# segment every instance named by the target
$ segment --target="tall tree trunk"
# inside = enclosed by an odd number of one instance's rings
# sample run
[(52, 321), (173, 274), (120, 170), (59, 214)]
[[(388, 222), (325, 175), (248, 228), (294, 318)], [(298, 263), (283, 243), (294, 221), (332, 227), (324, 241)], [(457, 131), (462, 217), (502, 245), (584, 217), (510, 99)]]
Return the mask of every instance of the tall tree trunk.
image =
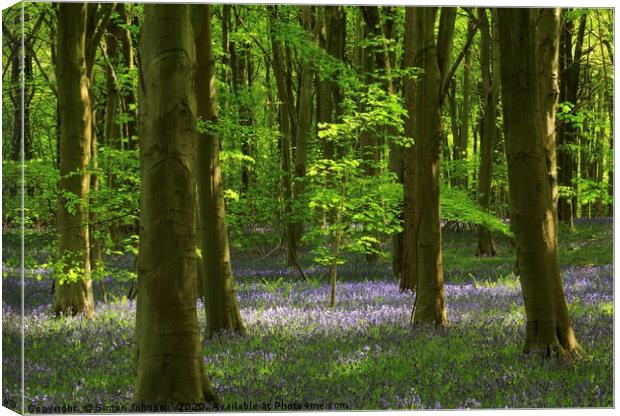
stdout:
[[(315, 72), (312, 63), (308, 62), (303, 62), (301, 70), (301, 85), (300, 89), (297, 122), (295, 160), (295, 180), (293, 192), (293, 198), (297, 202), (302, 198), (303, 188), (303, 181), (306, 173), (306, 169), (308, 149), (308, 141), (312, 128), (312, 102)], [(314, 42), (312, 22), (312, 10), (311, 6), (301, 6), (303, 23), (306, 37), (308, 41)], [(295, 240), (294, 245), (298, 248), (303, 232), (303, 222), (299, 220), (294, 223), (295, 230), (294, 235)]]
[[(62, 57), (57, 64), (60, 119), (61, 123), (60, 192), (58, 215), (60, 232), (59, 251), (66, 265), (65, 276), (71, 271), (77, 274), (77, 281), (59, 281), (54, 290), (53, 309), (56, 314), (72, 313), (70, 314), (84, 313), (87, 317), (92, 317), (94, 305), (90, 272), (90, 260), (88, 220), (88, 195), (90, 182), (89, 167), (91, 148), (91, 108), (88, 90), (87, 70), (85, 60), (86, 3), (60, 3), (58, 15), (58, 55)], [(71, 194), (77, 203), (73, 205), (66, 193)]]
[(546, 133), (542, 130), (541, 115), (544, 111), (539, 90), (539, 71), (537, 60), (534, 18), (532, 9), (502, 9), (498, 10), (501, 56), (501, 74), (504, 103), (503, 107), (511, 212), (511, 223), (514, 233), (526, 314), (525, 352), (541, 351), (546, 356), (558, 354), (564, 356), (580, 350), (571, 326), (559, 271), (557, 240), (555, 234), (553, 207), (546, 157)]
[[(123, 129), (123, 133), (129, 149), (136, 149), (138, 140), (137, 137), (137, 126), (138, 120), (137, 109), (136, 88), (135, 81), (132, 81), (128, 88), (121, 90), (124, 106), (124, 110), (128, 116), (127, 120), (124, 124)], [(123, 26), (116, 25), (117, 30), (116, 35), (120, 40), (125, 68), (130, 75), (135, 68), (134, 61), (133, 37), (130, 29), (131, 19), (124, 3), (117, 3), (116, 11), (121, 15)]]
[[(22, 109), (23, 105), (22, 98), (22, 94), (23, 84), (21, 78), (21, 36), (15, 36), (15, 40), (11, 49), (12, 53), (11, 60), (11, 88), (10, 95), (13, 106), (13, 129), (11, 151), (10, 156), (10, 160), (17, 161), (21, 161), (22, 117)], [(21, 25), (19, 16), (16, 16), (15, 25)]]
[[(585, 30), (586, 14), (580, 18), (578, 31), (573, 55), (573, 37), (574, 23), (572, 19), (568, 19), (564, 10), (562, 16), (560, 42), (560, 102), (569, 102), (576, 106), (581, 66), (580, 62), (583, 48), (583, 41)], [(571, 123), (558, 120), (557, 130), (558, 152), (558, 185), (573, 190), (572, 180), (577, 167), (573, 148), (578, 142), (578, 131)], [(558, 218), (572, 228), (577, 207), (576, 198), (571, 196), (561, 196), (558, 203)]]
[[(225, 330), (244, 333), (245, 329), (235, 294), (234, 288), (224, 204), (222, 175), (219, 157), (220, 139), (212, 130), (199, 133), (196, 154), (196, 165), (198, 200), (197, 224), (198, 246), (202, 254), (198, 262), (202, 277), (207, 315), (207, 333), (213, 334)], [(193, 5), (192, 12), (196, 51), (201, 51), (197, 56), (196, 90), (198, 118), (210, 123), (217, 123), (217, 110), (215, 80), (215, 59), (213, 53), (211, 30), (211, 5)]]
[(292, 214), (292, 201), (293, 197), (291, 163), (291, 140), (292, 136), (291, 127), (291, 109), (287, 85), (287, 79), (286, 70), (284, 65), (285, 59), (282, 46), (282, 42), (276, 37), (276, 26), (278, 17), (277, 6), (270, 6), (270, 33), (273, 57), (273, 66), (278, 96), (280, 103), (279, 113), (280, 117), (280, 144), (281, 156), (282, 180), (284, 191), (284, 197), (286, 225), (285, 226), (287, 246), (287, 265), (295, 265), (297, 261), (297, 252), (298, 248), (296, 244), (295, 230), (294, 223), (291, 218)]
[[(247, 41), (235, 40), (228, 40), (228, 45), (230, 57), (229, 62), (230, 62), (232, 89), (238, 109), (239, 124), (241, 128), (240, 147), (243, 155), (247, 157), (253, 156), (251, 150), (253, 146), (252, 137), (253, 113), (249, 102), (252, 80), (252, 71), (250, 47)], [(247, 162), (243, 161), (241, 167), (241, 190), (242, 194), (247, 194), (250, 186), (251, 171)], [(241, 14), (242, 6), (231, 6), (235, 16), (235, 31), (238, 33), (242, 23), (242, 18)], [(228, 11), (228, 16), (223, 16), (230, 20), (230, 11)], [(227, 30), (229, 30), (229, 21), (225, 25)]]
[[(33, 159), (34, 155), (33, 141), (30, 112), (31, 103), (35, 92), (35, 87), (33, 75), (33, 55), (32, 44), (34, 41), (31, 37), (32, 33), (25, 42), (24, 55), (24, 82), (23, 86), (24, 90), (24, 102), (23, 123), (24, 145), (24, 159), (29, 160)], [(24, 18), (27, 19), (27, 14)]]
[[(459, 131), (460, 135), (456, 152), (460, 161), (466, 161), (468, 157), (468, 148), (470, 128), (469, 121), (471, 117), (471, 84), (472, 48), (468, 47), (465, 52), (463, 71), (463, 95), (461, 108), (459, 114)], [(468, 184), (468, 172), (465, 166), (461, 166), (460, 172), (462, 173), (457, 182), (467, 190)], [(470, 21), (467, 34), (468, 38), (473, 35), (476, 30), (475, 26)]]
[(142, 189), (140, 206), (140, 253), (138, 263), (138, 288), (135, 339), (136, 386), (135, 391), (136, 401), (144, 403), (172, 402), (183, 403), (213, 402), (218, 399), (205, 372), (196, 307), (197, 298), (195, 210), (196, 202), (195, 178), (196, 132), (196, 99), (194, 89), (195, 48), (188, 5), (146, 4), (140, 48), (141, 69), (140, 84), (140, 160)]
[[(490, 203), (493, 156), (495, 146), (497, 139), (497, 130), (496, 126), (497, 114), (498, 87), (494, 82), (491, 69), (493, 43), (491, 41), (491, 32), (486, 9), (478, 8), (481, 35), (480, 52), (480, 65), (482, 76), (482, 97), (484, 113), (480, 141), (480, 166), (477, 186), (478, 196), (478, 202), (483, 209), (488, 211)], [(478, 242), (475, 256), (496, 256), (496, 249), (492, 235), (489, 229), (483, 225), (478, 225)], [(493, 67), (493, 72), (499, 71), (498, 67)]]
[(556, 111), (559, 95), (559, 45), (560, 23), (560, 8), (541, 8), (538, 12), (536, 32), (536, 48), (537, 53), (539, 92), (540, 96), (541, 122), (548, 182), (551, 199), (552, 217), (557, 246), (558, 218), (558, 193), (556, 149)]
[(413, 323), (443, 325), (447, 323), (444, 295), (439, 204), (440, 147), (441, 139), (441, 94), (443, 83), (447, 78), (444, 74), (448, 67), (447, 62), (450, 52), (454, 27), (455, 8), (441, 8), (440, 27), (436, 44), (434, 32), (437, 8), (423, 7), (414, 9), (414, 46), (415, 66), (423, 69), (424, 73), (416, 82), (414, 119), (415, 157), (415, 178), (414, 189), (418, 212), (414, 226), (417, 230), (417, 277), (418, 283), (413, 318)]
[[(398, 132), (395, 126), (387, 126), (386, 133), (390, 138), (388, 142), (389, 152), (388, 169), (395, 174), (398, 182), (403, 185), (404, 173), (404, 148), (392, 138), (398, 136)], [(392, 73), (396, 66), (396, 55), (394, 50), (388, 50), (386, 45), (385, 52), (385, 62), (382, 69), (385, 73), (385, 86), (389, 95), (397, 94), (396, 89), (397, 85), (392, 77)], [(402, 271), (403, 243), (403, 231), (394, 235), (392, 239), (393, 246), (392, 251), (393, 256), (392, 263), (393, 276), (401, 277)], [(389, 6), (382, 6), (383, 16), (383, 35), (387, 41), (395, 41), (395, 27), (396, 11), (395, 7)], [(403, 217), (401, 213), (401, 221)]]
[[(416, 290), (417, 284), (417, 235), (418, 229), (415, 225), (416, 203), (416, 196), (414, 188), (415, 180), (415, 145), (403, 148), (403, 184), (404, 196), (402, 245), (402, 270), (400, 284), (400, 291)], [(414, 8), (408, 6), (405, 11), (404, 68), (411, 68), (415, 65), (414, 56)], [(405, 121), (405, 134), (407, 138), (413, 139), (414, 135), (415, 89), (415, 80), (409, 76), (404, 82), (404, 94), (407, 117)]]

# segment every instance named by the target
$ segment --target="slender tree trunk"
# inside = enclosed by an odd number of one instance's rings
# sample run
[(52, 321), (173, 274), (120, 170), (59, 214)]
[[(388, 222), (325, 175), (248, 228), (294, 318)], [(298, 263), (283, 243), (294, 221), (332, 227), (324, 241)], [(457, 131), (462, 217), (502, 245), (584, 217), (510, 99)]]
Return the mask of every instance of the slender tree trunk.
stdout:
[[(306, 169), (308, 150), (308, 141), (312, 128), (312, 102), (315, 72), (312, 63), (308, 62), (303, 62), (301, 70), (301, 83), (298, 109), (295, 160), (295, 180), (293, 192), (293, 198), (298, 203), (302, 197), (303, 189), (303, 181), (306, 173)], [(301, 6), (303, 19), (303, 24), (306, 36), (309, 41), (314, 41), (312, 22), (312, 10), (311, 6)], [(299, 220), (294, 223), (295, 230), (294, 235), (295, 240), (294, 245), (298, 247), (303, 233), (304, 227), (303, 221)]]
[(440, 149), (441, 137), (441, 102), (442, 80), (446, 79), (443, 72), (447, 66), (446, 62), (452, 41), (447, 34), (454, 31), (454, 8), (442, 8), (440, 20), (440, 29), (436, 44), (434, 32), (437, 8), (427, 7), (414, 8), (414, 34), (415, 66), (423, 69), (424, 73), (416, 82), (414, 119), (415, 157), (415, 177), (414, 190), (419, 211), (414, 227), (418, 228), (417, 243), (417, 275), (418, 281), (413, 323), (443, 325), (447, 323), (444, 295), (439, 204)]
[(196, 204), (195, 173), (197, 109), (194, 87), (195, 49), (190, 17), (190, 5), (146, 4), (140, 48), (141, 69), (140, 84), (140, 164), (141, 168), (140, 251), (138, 263), (138, 288), (135, 339), (136, 386), (135, 395), (136, 402), (153, 403), (170, 401), (184, 403), (213, 402), (218, 400), (205, 372), (196, 305), (197, 298), (195, 208)]
[[(577, 106), (577, 97), (579, 85), (581, 59), (586, 18), (585, 14), (580, 19), (576, 42), (573, 55), (573, 20), (566, 17), (565, 10), (562, 16), (560, 43), (560, 102), (569, 102)], [(577, 167), (573, 146), (578, 143), (578, 131), (571, 123), (558, 120), (557, 130), (558, 152), (558, 184), (569, 189), (574, 189), (572, 180)], [(559, 197), (558, 210), (559, 219), (571, 227), (575, 226), (573, 222), (577, 210), (576, 198), (571, 196)]]
[(33, 139), (30, 112), (31, 103), (35, 92), (35, 87), (33, 75), (33, 52), (32, 47), (33, 39), (29, 38), (25, 41), (24, 56), (24, 111), (23, 115), (24, 137), (24, 160), (32, 160), (34, 156)]
[(282, 182), (283, 180), (286, 226), (285, 224), (287, 247), (287, 265), (294, 265), (297, 261), (297, 249), (294, 223), (291, 218), (292, 214), (292, 204), (293, 196), (291, 162), (291, 139), (292, 135), (291, 128), (291, 109), (287, 86), (287, 79), (286, 70), (284, 66), (285, 60), (281, 41), (276, 37), (276, 26), (278, 17), (277, 6), (270, 6), (270, 30), (273, 58), (274, 75), (276, 80), (277, 91), (280, 102), (280, 134), (281, 166), (283, 174)]
[[(207, 315), (207, 333), (213, 334), (225, 330), (244, 333), (245, 331), (234, 289), (224, 203), (222, 175), (219, 157), (220, 143), (219, 137), (211, 131), (199, 133), (196, 156), (196, 165), (198, 200), (197, 224), (198, 246), (202, 254), (198, 262), (202, 277)], [(196, 51), (202, 52), (197, 55), (196, 90), (198, 117), (208, 123), (217, 123), (217, 110), (215, 80), (215, 59), (213, 53), (211, 30), (211, 5), (193, 5), (192, 12)]]
[[(483, 209), (488, 211), (490, 203), (493, 156), (495, 145), (497, 140), (496, 133), (498, 86), (494, 85), (494, 79), (491, 72), (492, 52), (491, 32), (486, 9), (480, 8), (478, 12), (481, 33), (480, 54), (480, 65), (482, 76), (482, 98), (484, 110), (483, 126), (481, 130), (480, 145), (480, 166), (477, 186), (478, 194), (478, 202)], [(496, 256), (496, 250), (492, 235), (489, 229), (482, 225), (478, 225), (478, 242), (475, 256)], [(500, 69), (494, 66), (493, 71), (497, 71)]]
[(498, 10), (501, 56), (501, 70), (504, 118), (511, 212), (511, 224), (514, 230), (526, 315), (525, 352), (541, 351), (546, 356), (558, 354), (564, 356), (578, 351), (579, 347), (572, 329), (559, 271), (557, 240), (555, 233), (553, 206), (546, 157), (546, 133), (542, 130), (541, 115), (544, 111), (540, 99), (534, 18), (532, 9), (503, 9)]
[[(416, 196), (414, 188), (415, 164), (415, 146), (412, 145), (403, 149), (403, 184), (404, 196), (403, 219), (403, 232), (402, 270), (400, 284), (400, 291), (416, 290), (417, 284), (417, 233), (418, 229), (415, 225), (416, 203)], [(404, 68), (410, 68), (414, 66), (414, 46), (413, 42), (414, 32), (414, 8), (407, 7), (405, 11)], [(414, 135), (415, 89), (415, 79), (407, 78), (404, 83), (405, 106), (407, 110), (407, 118), (405, 122), (405, 136), (413, 140)]]
[[(126, 88), (121, 91), (124, 105), (124, 111), (127, 113), (128, 117), (123, 127), (123, 135), (126, 140), (127, 148), (136, 150), (138, 141), (137, 134), (138, 115), (137, 113), (136, 82), (132, 80), (131, 84)], [(120, 40), (124, 64), (128, 73), (130, 74), (135, 70), (134, 57), (134, 44), (132, 34), (130, 28), (131, 20), (125, 3), (117, 3), (116, 9), (121, 17), (124, 27), (117, 26), (117, 36)]]
[[(466, 161), (468, 158), (468, 149), (470, 130), (469, 121), (471, 117), (471, 85), (472, 47), (466, 48), (463, 69), (463, 99), (460, 114), (459, 112), (460, 119), (459, 123), (460, 127), (459, 134), (460, 132), (459, 146), (458, 151), (460, 160)], [(469, 179), (467, 170), (464, 166), (462, 170), (463, 174), (459, 180), (460, 184), (466, 189), (468, 188)], [(476, 29), (474, 25), (471, 22), (468, 27), (467, 37), (473, 36)]]
[[(94, 305), (90, 272), (90, 259), (88, 223), (88, 195), (90, 182), (89, 167), (91, 148), (91, 109), (88, 88), (88, 80), (85, 59), (86, 3), (60, 3), (58, 15), (58, 55), (62, 57), (57, 64), (57, 69), (59, 100), (59, 113), (61, 125), (60, 184), (61, 196), (59, 200), (58, 216), (60, 232), (59, 250), (67, 266), (66, 274), (71, 270), (77, 273), (77, 281), (61, 281), (55, 286), (53, 304), (53, 309), (56, 314), (72, 313), (70, 314), (84, 313), (87, 317), (92, 317)], [(69, 193), (74, 196), (77, 202), (74, 206), (64, 194)]]

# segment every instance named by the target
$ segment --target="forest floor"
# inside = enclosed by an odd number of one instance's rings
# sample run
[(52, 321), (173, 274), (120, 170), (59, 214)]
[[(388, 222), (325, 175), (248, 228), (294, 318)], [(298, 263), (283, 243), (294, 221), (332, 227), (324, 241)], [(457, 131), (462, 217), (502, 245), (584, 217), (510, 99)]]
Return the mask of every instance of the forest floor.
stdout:
[[(577, 224), (577, 232), (560, 232), (562, 274), (575, 332), (586, 353), (583, 358), (572, 362), (544, 361), (539, 356), (523, 356), (524, 313), (519, 281), (511, 274), (515, 259), (507, 239), (498, 241), (499, 256), (492, 258), (475, 258), (475, 232), (446, 232), (443, 237), (448, 327), (437, 331), (409, 325), (413, 299), (411, 293), (401, 293), (387, 263), (367, 266), (362, 256), (339, 268), (338, 305), (330, 309), (326, 269), (318, 267), (308, 268), (309, 283), (301, 280), (294, 270), (282, 267), (283, 255), (259, 259), (249, 253), (234, 253), (234, 269), (241, 312), (247, 326), (248, 336), (225, 334), (207, 342), (204, 350), (206, 367), (221, 398), (230, 410), (261, 409), (269, 402), (271, 410), (308, 409), (353, 409), (613, 407), (613, 224), (609, 221), (591, 221)], [(78, 411), (87, 411), (89, 405), (105, 405), (107, 413), (132, 407), (132, 342), (136, 304), (126, 299), (128, 283), (106, 280), (108, 303), (97, 302), (95, 320), (72, 318), (55, 319), (50, 313), (50, 279), (28, 277), (25, 286), (25, 404), (30, 413), (44, 410), (42, 406), (77, 405)], [(5, 404), (19, 403), (20, 371), (20, 283), (14, 271), (3, 264), (3, 395)], [(19, 249), (4, 235), (4, 258)], [(199, 318), (204, 328), (204, 310), (199, 301)], [(132, 262), (127, 258), (117, 266), (128, 267)], [(304, 265), (311, 264), (311, 258), (304, 258)], [(97, 284), (96, 299), (102, 299)]]

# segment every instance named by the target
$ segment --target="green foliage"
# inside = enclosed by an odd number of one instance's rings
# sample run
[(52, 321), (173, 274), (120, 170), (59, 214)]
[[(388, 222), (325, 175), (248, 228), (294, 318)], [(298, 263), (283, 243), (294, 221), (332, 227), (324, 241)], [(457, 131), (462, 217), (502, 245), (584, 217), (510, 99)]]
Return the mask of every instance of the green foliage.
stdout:
[(596, 181), (588, 178), (576, 178), (576, 182), (579, 190), (579, 204), (592, 204), (600, 201), (605, 205), (613, 204), (613, 197), (609, 193), (609, 185), (605, 182)]
[[(387, 173), (369, 177), (365, 176), (361, 160), (352, 158), (337, 161), (322, 159), (315, 162), (308, 171), (308, 206), (314, 215), (310, 218), (316, 225), (306, 235), (306, 239), (314, 242), (315, 261), (322, 264), (330, 264), (334, 261), (338, 264), (343, 264), (345, 260), (341, 253), (371, 253), (381, 255), (379, 235), (391, 235), (401, 230), (399, 215), (399, 205), (402, 198), (402, 186), (397, 183), (393, 175)], [(337, 238), (340, 242), (337, 251), (334, 242)]]
[(473, 201), (465, 191), (444, 185), (441, 188), (440, 196), (441, 214), (441, 219), (483, 225), (492, 231), (498, 232), (508, 236), (512, 235), (509, 226), (493, 215), (484, 211), (477, 203)]
[[(25, 193), (24, 204), (25, 224), (28, 228), (46, 225), (54, 221), (58, 204), (58, 195), (57, 186), (59, 179), (59, 174), (56, 168), (40, 159), (24, 161), (24, 187)], [(21, 163), (4, 159), (2, 163), (3, 178), (2, 185), (3, 223), (18, 227), (21, 222)]]

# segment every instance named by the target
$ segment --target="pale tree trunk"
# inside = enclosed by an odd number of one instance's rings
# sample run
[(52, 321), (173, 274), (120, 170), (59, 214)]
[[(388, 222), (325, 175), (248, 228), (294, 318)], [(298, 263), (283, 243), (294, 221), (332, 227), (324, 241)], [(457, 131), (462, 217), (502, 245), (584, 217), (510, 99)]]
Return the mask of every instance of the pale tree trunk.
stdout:
[[(402, 248), (402, 260), (400, 286), (400, 291), (415, 290), (417, 286), (417, 264), (416, 245), (418, 228), (414, 227), (415, 219), (416, 202), (414, 189), (415, 161), (415, 147), (412, 145), (403, 149), (403, 184), (404, 196), (403, 219)], [(414, 8), (406, 7), (405, 13), (404, 68), (410, 68), (414, 66)], [(412, 77), (404, 80), (404, 89), (405, 105), (408, 115), (405, 121), (405, 136), (412, 139), (414, 135), (415, 87), (415, 81)]]
[[(478, 195), (478, 202), (483, 209), (488, 211), (490, 203), (492, 171), (495, 144), (497, 140), (497, 130), (496, 126), (497, 112), (498, 86), (494, 84), (496, 79), (492, 76), (491, 68), (493, 43), (486, 9), (480, 8), (478, 12), (481, 36), (480, 51), (480, 65), (482, 76), (482, 98), (484, 113), (480, 138), (480, 164), (477, 187)], [(476, 252), (476, 256), (496, 256), (496, 249), (492, 235), (489, 229), (483, 225), (478, 225), (478, 240)], [(496, 72), (500, 69), (495, 66), (492, 70)]]
[[(134, 80), (126, 90), (123, 90), (123, 97), (124, 111), (130, 116), (124, 126), (124, 136), (127, 142), (128, 148), (133, 149), (137, 148), (137, 127), (138, 121), (137, 110), (136, 87)], [(118, 3), (116, 9), (121, 16), (124, 27), (119, 27), (119, 31), (118, 35), (121, 39), (122, 51), (124, 63), (128, 71), (132, 71), (135, 67), (134, 62), (134, 48), (132, 35), (129, 26), (132, 22), (124, 3)]]
[(414, 9), (414, 35), (413, 35), (415, 66), (423, 69), (425, 73), (416, 80), (414, 119), (415, 156), (414, 161), (415, 178), (414, 189), (418, 212), (414, 226), (417, 230), (417, 290), (413, 318), (413, 323), (443, 325), (447, 323), (444, 295), (439, 206), (440, 147), (441, 139), (441, 94), (452, 40), (450, 34), (454, 33), (454, 22), (455, 8), (442, 8), (439, 33), (436, 44), (434, 32), (437, 8), (422, 7)]
[(85, 61), (86, 3), (60, 3), (58, 15), (58, 55), (62, 57), (57, 63), (57, 71), (60, 121), (61, 125), (60, 180), (59, 187), (61, 191), (73, 194), (79, 202), (71, 210), (66, 207), (68, 200), (63, 195), (59, 199), (59, 208), (58, 215), (60, 232), (59, 252), (64, 258), (68, 268), (78, 271), (78, 281), (55, 285), (53, 304), (53, 309), (56, 314), (70, 314), (84, 313), (87, 317), (92, 317), (94, 305), (90, 269), (90, 259), (88, 223), (88, 197), (90, 178), (88, 171), (91, 149), (91, 109), (89, 96), (87, 71)]
[[(212, 334), (225, 330), (244, 333), (245, 329), (235, 294), (234, 288), (224, 204), (222, 174), (219, 157), (220, 143), (218, 135), (209, 130), (199, 134), (196, 152), (196, 166), (198, 201), (197, 223), (198, 245), (202, 257), (198, 260), (199, 274), (203, 279), (202, 286), (204, 290), (205, 304), (207, 315), (207, 333)], [(196, 91), (198, 118), (210, 123), (217, 123), (217, 110), (215, 80), (215, 59), (213, 53), (211, 30), (211, 5), (193, 5), (192, 10), (192, 20), (197, 54)]]
[[(459, 131), (460, 135), (457, 148), (458, 160), (467, 160), (468, 154), (469, 133), (470, 129), (469, 123), (471, 115), (471, 82), (472, 50), (471, 48), (467, 48), (465, 54), (463, 72), (463, 92), (462, 103), (459, 115), (459, 123), (460, 127)], [(468, 185), (468, 175), (466, 170), (465, 175), (459, 178), (458, 177), (458, 182), (463, 188), (467, 189)], [(475, 27), (471, 22), (468, 27), (468, 37), (474, 35), (470, 32), (475, 32)]]
[(549, 141), (541, 122), (541, 113), (545, 112), (539, 91), (539, 70), (534, 18), (532, 9), (501, 9), (497, 10), (500, 36), (502, 90), (504, 99), (503, 106), (511, 213), (511, 223), (515, 238), (526, 316), (525, 353), (539, 351), (546, 356), (557, 355), (566, 356), (580, 351), (572, 329), (559, 271), (558, 252), (551, 188), (549, 182), (546, 152)]
[[(101, 4), (89, 3), (87, 7), (85, 55), (85, 61), (89, 87), (88, 91), (91, 104), (91, 142), (90, 167), (91, 171), (90, 180), (90, 201), (93, 207), (97, 207), (99, 203), (98, 145), (97, 126), (97, 97), (95, 93), (95, 65), (96, 53), (104, 32), (108, 26), (108, 21), (117, 4)], [(100, 277), (99, 283), (102, 290), (104, 302), (107, 302), (107, 293), (101, 275), (104, 269), (102, 240), (108, 229), (100, 226), (98, 213), (94, 210), (90, 210), (89, 215), (90, 259), (92, 273)]]
[(195, 163), (197, 131), (196, 100), (194, 88), (195, 50), (188, 5), (146, 4), (140, 49), (141, 70), (140, 83), (140, 164), (141, 168), (140, 235), (140, 251), (138, 263), (138, 287), (135, 338), (136, 385), (135, 398), (138, 403), (155, 403), (169, 401), (180, 403), (215, 402), (217, 397), (205, 372), (196, 305), (197, 296), (195, 210), (196, 202)]

